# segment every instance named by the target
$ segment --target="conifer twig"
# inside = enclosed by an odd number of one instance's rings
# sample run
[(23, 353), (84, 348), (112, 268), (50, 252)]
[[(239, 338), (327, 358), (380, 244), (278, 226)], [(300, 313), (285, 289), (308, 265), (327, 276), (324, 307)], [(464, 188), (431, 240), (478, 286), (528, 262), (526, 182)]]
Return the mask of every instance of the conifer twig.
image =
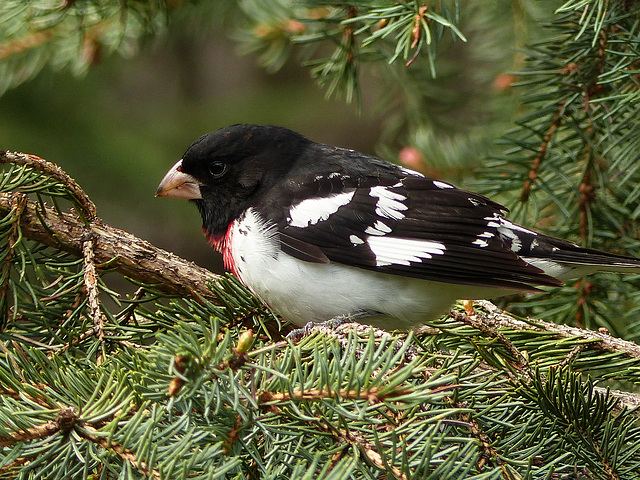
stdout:
[(354, 430), (339, 429), (327, 424), (325, 428), (342, 441), (344, 441), (352, 446), (361, 448), (367, 459), (383, 471), (386, 467), (390, 468), (396, 478), (403, 480), (408, 480), (409, 478), (402, 470), (392, 465), (388, 465), (385, 458), (378, 451), (372, 443), (366, 440), (361, 434)]
[[(263, 391), (260, 395), (260, 399), (261, 403), (277, 402), (278, 403), (296, 400), (319, 400), (337, 397), (350, 400), (366, 400), (371, 404), (377, 404), (394, 397), (406, 395), (409, 391), (404, 388), (381, 395), (377, 387), (372, 387), (368, 389), (363, 389), (358, 391), (354, 389), (346, 390), (335, 390), (325, 389), (321, 390), (313, 388), (302, 390), (296, 390), (284, 392), (275, 392)], [(458, 385), (448, 385), (447, 389), (454, 388)]]
[(520, 197), (520, 202), (527, 202), (531, 191), (532, 184), (538, 177), (538, 170), (542, 162), (546, 155), (548, 147), (554, 135), (562, 122), (562, 115), (564, 111), (567, 100), (563, 100), (559, 105), (550, 125), (540, 146), (537, 155), (532, 161), (528, 176), (523, 185)]
[(451, 313), (454, 319), (470, 326), (489, 336), (497, 339), (509, 352), (513, 356), (517, 363), (516, 366), (521, 375), (528, 379), (531, 378), (531, 368), (527, 359), (510, 340), (491, 325), (476, 317), (476, 315), (469, 315), (463, 312), (453, 310)]
[[(215, 302), (216, 298), (208, 286), (208, 282), (218, 277), (207, 270), (157, 247), (131, 234), (107, 225), (97, 219), (89, 228), (95, 243), (95, 260), (99, 263), (107, 263), (116, 268), (123, 274), (145, 284), (158, 284), (161, 289), (175, 295), (204, 299)], [(60, 212), (51, 207), (42, 208), (29, 199), (22, 214), (18, 219), (24, 237), (51, 247), (57, 248), (82, 256), (84, 235), (87, 227), (75, 214)], [(6, 215), (12, 208), (12, 194), (0, 193), (0, 212)]]
[[(16, 243), (19, 236), (17, 225), (17, 221), (13, 221), (12, 229), (8, 241), (9, 251), (2, 266), (3, 273), (9, 269), (10, 269)], [(11, 202), (11, 208), (14, 212), (14, 219), (19, 219), (23, 212), (26, 205), (27, 197), (22, 194), (16, 193)], [(0, 298), (2, 298), (6, 295), (10, 277), (7, 273), (4, 277), (4, 280), (0, 286)]]
[[(216, 278), (214, 274), (192, 263), (182, 259), (128, 233), (105, 224), (98, 218), (95, 205), (77, 182), (58, 166), (35, 155), (16, 152), (0, 151), (0, 163), (10, 163), (27, 166), (43, 173), (61, 183), (73, 197), (82, 215), (61, 212), (51, 207), (44, 206), (25, 197), (16, 205), (15, 194), (0, 192), (0, 213), (8, 214), (12, 209), (16, 209), (16, 221), (25, 237), (49, 246), (67, 251), (85, 259), (85, 268), (93, 269), (95, 277), (95, 263), (110, 263), (123, 274), (145, 284), (158, 284), (160, 288), (172, 294), (216, 301), (216, 297), (208, 287), (208, 282)], [(91, 275), (85, 275), (86, 293), (91, 301)], [(94, 305), (94, 323), (99, 322), (95, 314), (99, 309)], [(91, 249), (86, 242), (89, 237), (91, 241)]]
[(84, 272), (84, 283), (88, 299), (88, 303), (94, 326), (94, 331), (100, 341), (104, 341), (104, 334), (103, 330), (104, 322), (104, 316), (100, 309), (98, 294), (98, 276), (96, 270), (94, 259), (95, 257), (92, 237), (83, 242)]
[(43, 44), (54, 38), (54, 31), (52, 28), (43, 30), (37, 32), (31, 33), (28, 35), (0, 45), (0, 61), (14, 55), (20, 54), (33, 48)]
[(13, 445), (17, 443), (50, 436), (59, 431), (68, 431), (75, 426), (78, 420), (77, 413), (77, 409), (70, 407), (62, 407), (59, 412), (56, 419), (21, 431), (13, 432), (7, 437), (0, 437), (0, 447), (5, 447)]
[(144, 475), (152, 479), (161, 479), (160, 473), (156, 468), (150, 469), (148, 465), (136, 458), (135, 454), (131, 450), (126, 448), (114, 441), (99, 434), (97, 430), (90, 426), (85, 424), (82, 429), (78, 431), (81, 437), (94, 443), (105, 449), (114, 453), (123, 460), (127, 462)]
[(585, 340), (592, 340), (597, 348), (603, 351), (619, 353), (623, 353), (635, 359), (640, 359), (640, 346), (630, 341), (614, 337), (604, 332), (598, 332), (579, 328), (568, 325), (561, 325), (537, 319), (520, 320), (505, 313), (500, 309), (488, 301), (481, 300), (474, 302), (489, 313), (483, 317), (483, 322), (488, 322), (495, 328), (509, 328), (523, 330), (528, 330), (537, 329), (554, 333), (560, 337), (569, 338), (573, 337)]
[(75, 198), (82, 210), (85, 217), (88, 221), (93, 221), (97, 216), (96, 208), (93, 202), (76, 181), (57, 165), (47, 161), (35, 155), (16, 152), (0, 151), (0, 163), (10, 163), (27, 166), (41, 172), (63, 184)]

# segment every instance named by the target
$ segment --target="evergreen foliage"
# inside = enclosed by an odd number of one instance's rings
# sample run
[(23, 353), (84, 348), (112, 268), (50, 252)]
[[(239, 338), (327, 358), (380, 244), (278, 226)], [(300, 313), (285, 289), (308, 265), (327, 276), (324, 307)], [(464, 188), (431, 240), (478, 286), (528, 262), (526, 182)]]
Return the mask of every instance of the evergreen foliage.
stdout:
[[(638, 47), (638, 6), (627, 2), (568, 2), (558, 10), (557, 17), (548, 29), (550, 37), (529, 47), (526, 65), (518, 74), (528, 112), (517, 119), (516, 126), (504, 136), (505, 154), (486, 166), (481, 175), (480, 185), (491, 195), (503, 198), (512, 209), (511, 218), (518, 222), (533, 224), (554, 235), (573, 240), (581, 245), (638, 255), (639, 246), (640, 174), (639, 126), (635, 120), (640, 113), (636, 99), (638, 87), (637, 69)], [(598, 275), (590, 279), (583, 279), (577, 286), (541, 295), (531, 301), (523, 311), (563, 322), (575, 321), (590, 328), (605, 327), (616, 334), (625, 335), (629, 324), (636, 338), (640, 308), (638, 298), (639, 278)]]
[[(608, 334), (504, 314), (487, 302), (457, 306), (451, 314), (415, 332), (387, 332), (349, 324), (334, 330), (318, 328), (297, 343), (281, 337), (288, 329), (231, 277), (212, 278), (211, 293), (177, 296), (169, 284), (147, 284), (120, 265), (126, 251), (102, 261), (99, 231), (104, 230), (93, 203), (64, 171), (36, 157), (0, 152), (0, 478), (37, 479), (239, 478), (422, 479), (640, 479), (639, 346)], [(275, 69), (299, 52), (328, 93), (357, 99), (364, 71), (394, 81), (401, 104), (385, 103), (391, 124), (400, 125), (414, 145), (458, 175), (470, 158), (517, 111), (515, 126), (502, 137), (503, 154), (495, 154), (475, 184), (510, 205), (513, 218), (590, 246), (638, 254), (639, 175), (637, 117), (639, 5), (627, 1), (583, 0), (560, 3), (544, 36), (532, 31), (523, 57), (491, 56), (493, 43), (474, 44), (508, 15), (491, 16), (499, 2), (300, 2), (237, 2), (245, 17), (240, 41), (248, 49), (262, 51), (264, 63)], [(166, 6), (164, 2), (4, 2), (0, 8), (0, 80), (3, 90), (33, 75), (46, 64), (83, 70), (92, 58), (80, 55), (89, 41), (127, 53), (142, 36), (160, 32), (175, 6), (197, 13), (199, 5)], [(638, 329), (640, 278), (599, 275), (569, 287), (517, 301), (517, 311), (594, 328), (601, 326), (630, 340)], [(517, 63), (521, 97), (494, 92), (473, 99), (454, 90), (464, 62), (451, 52), (485, 52), (491, 71), (468, 73), (483, 89), (510, 61)], [(426, 108), (448, 103), (492, 122), (483, 130), (466, 118), (456, 134), (444, 119), (456, 108)], [(533, 26), (540, 14), (526, 1), (511, 12), (512, 23)], [(63, 239), (66, 227), (82, 230), (79, 247)], [(134, 250), (133, 259), (156, 254), (148, 245)]]

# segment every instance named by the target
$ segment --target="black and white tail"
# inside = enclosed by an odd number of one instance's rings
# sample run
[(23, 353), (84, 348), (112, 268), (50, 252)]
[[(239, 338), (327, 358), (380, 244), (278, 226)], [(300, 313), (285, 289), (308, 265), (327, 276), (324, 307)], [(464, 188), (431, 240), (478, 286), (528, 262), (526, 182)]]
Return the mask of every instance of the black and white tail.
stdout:
[(527, 262), (542, 269), (547, 274), (563, 281), (598, 272), (640, 273), (640, 259), (636, 258), (613, 254), (590, 248), (584, 248), (570, 242), (538, 234), (535, 239), (530, 245), (529, 252), (521, 251), (521, 257)]

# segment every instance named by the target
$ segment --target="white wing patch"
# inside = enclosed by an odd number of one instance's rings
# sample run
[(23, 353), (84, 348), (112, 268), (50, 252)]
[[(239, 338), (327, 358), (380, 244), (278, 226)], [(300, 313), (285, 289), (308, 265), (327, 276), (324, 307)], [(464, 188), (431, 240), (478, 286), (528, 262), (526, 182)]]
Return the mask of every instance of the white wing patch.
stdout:
[(496, 229), (499, 235), (503, 240), (511, 242), (511, 250), (516, 253), (522, 249), (522, 241), (516, 232), (518, 231), (533, 236), (537, 236), (538, 233), (515, 224), (495, 214), (492, 216), (483, 218), (488, 221), (487, 227)]
[(401, 166), (399, 166), (400, 171), (407, 175), (420, 177), (424, 177), (425, 176), (421, 173), (405, 167)]
[(520, 239), (517, 234), (508, 228), (501, 227), (497, 229), (499, 233), (502, 238), (511, 240), (511, 247), (510, 247), (512, 251), (517, 253), (522, 247), (522, 243)]
[(445, 182), (434, 180), (433, 183), (437, 188), (444, 189), (448, 189), (455, 188), (454, 186), (449, 184)]
[(367, 239), (367, 244), (376, 257), (376, 266), (383, 266), (395, 264), (409, 266), (411, 262), (420, 262), (424, 259), (429, 259), (436, 255), (443, 255), (446, 249), (445, 245), (439, 242), (381, 236), (372, 236)]
[(514, 230), (521, 231), (521, 232), (533, 235), (537, 235), (537, 232), (530, 230), (515, 224), (503, 218), (501, 220), (502, 226), (503, 226), (509, 229)]
[(489, 239), (493, 238), (494, 237), (494, 233), (486, 231), (478, 235), (476, 240), (471, 243), (475, 244), (480, 246), (481, 248), (486, 247), (489, 245)]
[(364, 243), (364, 240), (356, 235), (350, 235), (349, 239), (353, 246), (356, 246)]
[(371, 235), (377, 235), (375, 236), (385, 235), (391, 232), (393, 230), (389, 226), (384, 223), (380, 221), (376, 221), (373, 226), (370, 226), (366, 228), (364, 233)]
[(381, 186), (377, 186), (370, 189), (370, 197), (378, 198), (375, 209), (375, 213), (380, 216), (397, 220), (403, 219), (406, 216), (401, 212), (409, 208), (402, 202), (406, 200), (406, 196), (390, 191), (389, 187)]
[[(582, 275), (581, 267), (576, 265), (565, 265), (551, 260), (531, 257), (527, 257), (523, 256), (522, 259), (534, 266), (543, 270), (545, 274), (564, 281), (565, 280), (577, 277)], [(584, 273), (592, 273), (593, 269), (589, 270), (588, 268), (582, 267), (585, 271)], [(573, 273), (577, 271), (579, 273)]]
[(289, 215), (290, 219), (289, 226), (302, 228), (310, 226), (327, 219), (341, 207), (349, 203), (353, 197), (356, 191), (351, 191), (326, 197), (306, 199), (291, 208)]

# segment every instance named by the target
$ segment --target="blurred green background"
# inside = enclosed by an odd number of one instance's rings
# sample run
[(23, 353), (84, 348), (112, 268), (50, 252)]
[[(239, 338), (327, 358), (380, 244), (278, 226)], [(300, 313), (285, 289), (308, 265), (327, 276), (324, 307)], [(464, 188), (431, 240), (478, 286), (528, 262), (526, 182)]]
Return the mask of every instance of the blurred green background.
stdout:
[(59, 165), (79, 182), (96, 204), (100, 216), (106, 222), (148, 240), (156, 245), (217, 271), (222, 270), (218, 255), (212, 253), (200, 231), (200, 218), (194, 206), (182, 201), (154, 198), (155, 189), (165, 172), (200, 135), (232, 123), (263, 123), (287, 126), (316, 140), (373, 153), (379, 127), (365, 96), (361, 115), (357, 115), (355, 107), (338, 100), (326, 100), (305, 69), (294, 63), (275, 74), (269, 74), (257, 64), (255, 56), (239, 54), (235, 43), (217, 29), (205, 35), (194, 35), (179, 25), (168, 35), (143, 43), (140, 51), (129, 59), (115, 54), (101, 59), (82, 77), (47, 68), (34, 79), (0, 96), (0, 148), (35, 154)]

